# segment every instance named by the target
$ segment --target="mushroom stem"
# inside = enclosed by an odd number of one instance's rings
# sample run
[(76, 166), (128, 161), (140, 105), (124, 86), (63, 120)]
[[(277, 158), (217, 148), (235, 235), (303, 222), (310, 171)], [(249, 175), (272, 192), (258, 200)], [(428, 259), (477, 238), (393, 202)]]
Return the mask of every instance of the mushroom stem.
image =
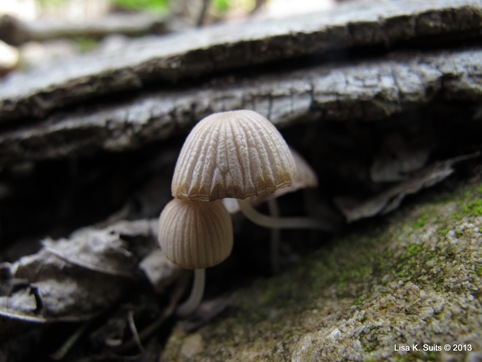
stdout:
[[(279, 263), (280, 265), (279, 257), (279, 253), (280, 237), (281, 231), (278, 227), (271, 229), (270, 240), (270, 255), (272, 271), (276, 274), (279, 270)], [(269, 212), (272, 217), (279, 217), (280, 213), (278, 203), (275, 198), (269, 198), (268, 201), (268, 206)]]
[(261, 226), (266, 227), (272, 228), (295, 229), (299, 228), (301, 229), (305, 228), (310, 229), (317, 229), (321, 230), (326, 229), (317, 220), (305, 217), (273, 217), (265, 215), (257, 211), (251, 204), (249, 200), (245, 199), (237, 199), (241, 210), (246, 217), (253, 222)]
[(202, 299), (204, 293), (205, 283), (205, 269), (194, 269), (194, 278), (191, 293), (188, 299), (179, 306), (177, 310), (177, 314), (181, 317), (185, 317), (189, 315), (194, 312), (199, 305)]

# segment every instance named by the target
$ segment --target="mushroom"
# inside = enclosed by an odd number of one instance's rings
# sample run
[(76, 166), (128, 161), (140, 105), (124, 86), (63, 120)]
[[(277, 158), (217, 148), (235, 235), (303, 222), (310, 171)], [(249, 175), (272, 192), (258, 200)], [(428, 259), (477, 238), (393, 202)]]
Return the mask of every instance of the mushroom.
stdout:
[(278, 190), (291, 186), (296, 177), (296, 165), (288, 146), (282, 136), (273, 124), (260, 114), (247, 110), (238, 110), (212, 114), (199, 122), (191, 131), (182, 148), (175, 167), (172, 184), (173, 197), (197, 201), (209, 201), (225, 198), (237, 198), (242, 211), (248, 219), (259, 225), (272, 228), (320, 228), (319, 222), (308, 218), (281, 218), (264, 215), (255, 210), (247, 198), (268, 196)]
[[(296, 167), (296, 174), (292, 184), (290, 186), (277, 190), (273, 193), (267, 196), (261, 197), (254, 196), (249, 198), (250, 203), (255, 206), (265, 201), (269, 202), (287, 193), (294, 192), (300, 189), (315, 188), (318, 186), (318, 179), (316, 173), (302, 156), (290, 146), (289, 148), (294, 160)], [(231, 198), (225, 198), (223, 201), (224, 205), (230, 214), (234, 214), (241, 210), (237, 199)], [(270, 210), (270, 215), (275, 216), (271, 211)]]
[(253, 111), (243, 110), (215, 113), (203, 119), (192, 129), (181, 150), (175, 169), (172, 184), (172, 195), (177, 198), (201, 201), (209, 201), (225, 198), (232, 198), (243, 199), (253, 196), (266, 196), (277, 190), (292, 184), (296, 171), (296, 166), (286, 143), (274, 125), (261, 115)]
[(159, 219), (159, 232), (158, 239), (165, 256), (174, 263), (185, 269), (195, 269), (193, 287), (189, 298), (178, 308), (177, 313), (181, 316), (186, 316), (192, 313), (200, 303), (204, 291), (205, 279), (205, 269), (218, 264), (225, 260), (230, 254), (233, 246), (233, 239), (232, 222), (229, 214), (220, 200), (211, 202), (193, 202), (188, 200), (172, 199), (164, 208)]
[[(292, 184), (292, 185), (278, 190), (266, 197), (252, 197), (248, 199), (252, 205), (256, 205), (262, 202), (266, 201), (268, 205), (269, 215), (272, 217), (279, 217), (280, 213), (277, 198), (287, 193), (294, 192), (300, 189), (315, 188), (318, 186), (318, 179), (316, 173), (301, 155), (291, 147), (289, 148), (295, 163), (297, 172)], [(275, 273), (279, 268), (279, 253), (280, 231), (280, 227), (271, 228), (270, 243), (271, 264), (272, 268)], [(241, 210), (240, 209), (237, 199), (227, 198), (222, 200), (229, 213), (233, 214)]]
[[(216, 200), (227, 198), (239, 199), (240, 208), (249, 219), (263, 226), (287, 228), (318, 228), (318, 224), (313, 220), (304, 218), (288, 218), (270, 217), (260, 214), (251, 206), (249, 201), (242, 200), (253, 196), (265, 197), (292, 184), (296, 174), (296, 165), (287, 144), (275, 126), (263, 116), (253, 111), (245, 110), (238, 110), (213, 114), (201, 120), (190, 132), (180, 152), (175, 168), (171, 187), (173, 198), (185, 201), (183, 205), (187, 209), (201, 203), (207, 205)], [(204, 281), (198, 276), (205, 273), (198, 270), (203, 266), (195, 265), (196, 270), (193, 291), (204, 288)], [(167, 251), (166, 256), (175, 263), (177, 254)], [(186, 314), (184, 310), (192, 309), (195, 303), (189, 301), (189, 308), (183, 308), (179, 313)], [(197, 224), (197, 232), (203, 232), (207, 230)], [(194, 234), (184, 234), (184, 237), (196, 237)], [(174, 233), (182, 233), (182, 229), (176, 228)], [(161, 218), (167, 218), (162, 211)], [(196, 300), (201, 301), (198, 294)], [(171, 211), (166, 211), (168, 216)]]
[[(312, 188), (316, 188), (318, 185), (318, 179), (316, 173), (301, 155), (291, 147), (289, 147), (295, 163), (297, 171), (296, 176), (291, 186), (278, 190), (267, 200), (269, 213), (274, 217), (279, 217), (280, 213), (277, 198), (287, 193), (296, 191), (301, 189)], [(271, 267), (274, 272), (278, 272), (280, 263), (279, 260), (280, 228), (271, 228), (270, 243), (270, 251)]]

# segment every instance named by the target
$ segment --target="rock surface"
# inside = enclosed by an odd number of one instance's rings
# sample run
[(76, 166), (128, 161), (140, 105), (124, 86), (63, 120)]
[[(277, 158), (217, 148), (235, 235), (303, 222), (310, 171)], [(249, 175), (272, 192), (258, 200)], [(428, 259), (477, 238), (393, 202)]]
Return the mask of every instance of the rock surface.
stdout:
[(293, 268), (276, 277), (256, 281), (250, 287), (234, 292), (232, 305), (215, 320), (195, 332), (187, 333), (179, 325), (171, 337), (164, 353), (163, 361), (386, 361), (478, 361), (482, 356), (482, 265), (481, 258), (482, 236), (482, 182), (479, 175), (454, 191), (428, 194), (423, 202), (408, 206), (381, 223), (361, 225), (358, 229), (339, 237)]

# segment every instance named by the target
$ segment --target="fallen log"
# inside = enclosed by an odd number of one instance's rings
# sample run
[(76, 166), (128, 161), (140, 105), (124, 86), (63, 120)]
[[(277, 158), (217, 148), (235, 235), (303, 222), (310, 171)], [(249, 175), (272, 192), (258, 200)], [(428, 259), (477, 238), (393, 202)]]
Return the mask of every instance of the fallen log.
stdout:
[(40, 20), (34, 20), (26, 22), (8, 15), (0, 16), (0, 39), (13, 46), (19, 46), (28, 42), (33, 41), (41, 42), (59, 39), (88, 38), (99, 39), (114, 34), (120, 34), (132, 37), (150, 34), (163, 34), (170, 31), (167, 19), (147, 13), (139, 13), (135, 14), (117, 14), (109, 15), (100, 19), (96, 19), (88, 21)]
[(186, 130), (199, 120), (210, 113), (234, 109), (252, 109), (263, 114), (280, 128), (291, 126), (301, 121), (356, 121), (360, 122), (379, 120), (424, 106), (437, 99), (446, 101), (476, 103), (482, 99), (481, 70), (479, 66), (482, 52), (478, 47), (458, 50), (442, 51), (429, 53), (413, 52), (393, 53), (379, 59), (360, 61), (356, 63), (329, 64), (307, 67), (301, 70), (242, 77), (222, 77), (196, 87), (187, 87), (169, 91), (153, 91), (87, 106), (80, 106), (67, 112), (57, 112), (39, 122), (0, 131), (0, 162), (46, 159), (73, 156), (94, 152), (99, 149), (121, 151), (140, 147), (150, 142), (167, 139), (182, 130)]
[(42, 118), (50, 111), (119, 92), (136, 92), (146, 86), (171, 89), (174, 84), (223, 71), (288, 60), (292, 60), (286, 66), (299, 66), (300, 58), (314, 56), (329, 58), (335, 52), (366, 48), (377, 48), (388, 49), (399, 45), (444, 43), (448, 41), (478, 39), (481, 33), (482, 5), (478, 0), (442, 0), (434, 3), (416, 1), (392, 2), (382, 2), (368, 6), (364, 5), (340, 7), (333, 11), (307, 15), (283, 20), (212, 26), (201, 31), (197, 29), (163, 37), (152, 37), (133, 42), (119, 51), (86, 55), (59, 65), (11, 77), (0, 85), (0, 123), (22, 118)]

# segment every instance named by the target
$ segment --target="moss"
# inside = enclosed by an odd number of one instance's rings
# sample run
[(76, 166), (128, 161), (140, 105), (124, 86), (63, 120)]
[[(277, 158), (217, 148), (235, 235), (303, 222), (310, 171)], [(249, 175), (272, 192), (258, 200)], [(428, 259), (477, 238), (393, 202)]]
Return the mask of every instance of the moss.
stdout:
[(95, 39), (87, 37), (78, 37), (74, 39), (75, 44), (79, 52), (83, 52), (85, 53), (90, 52), (96, 49), (97, 48), (99, 43)]
[(446, 236), (450, 231), (451, 230), (444, 227), (441, 227), (437, 229), (437, 233), (442, 236)]
[(392, 360), (398, 362), (427, 362), (436, 361), (440, 358), (436, 354), (431, 352), (426, 354), (419, 352), (413, 352), (402, 356), (396, 357)]
[[(476, 204), (482, 193), (482, 185), (468, 184), (446, 197), (437, 197), (429, 203), (400, 211), (388, 218), (387, 227), (371, 228), (338, 238), (334, 242), (314, 253), (297, 266), (273, 278), (256, 280), (249, 289), (238, 291), (234, 297), (234, 305), (220, 318), (201, 329), (203, 340), (210, 343), (197, 360), (251, 360), (255, 361), (274, 360), (314, 360), (340, 360), (343, 355), (345, 359), (372, 361), (434, 361), (441, 356), (435, 353), (397, 353), (393, 351), (393, 343), (449, 343), (458, 337), (482, 348), (481, 333), (464, 334), (464, 330), (482, 331), (482, 305), (476, 291), (482, 289), (482, 266), (477, 252), (480, 248), (480, 235), (474, 239), (472, 234), (477, 225)], [(177, 360), (170, 355), (168, 344), (166, 360)], [(329, 337), (337, 330), (341, 331), (336, 339)], [(462, 353), (456, 357), (465, 358)]]
[(460, 203), (460, 208), (459, 212), (467, 216), (482, 216), (482, 187), (478, 187), (474, 190), (470, 190), (465, 193), (463, 198)]
[(424, 247), (420, 244), (410, 244), (406, 246), (407, 251), (406, 258), (411, 258), (422, 252), (423, 248)]
[(377, 349), (378, 345), (378, 343), (374, 343), (372, 344), (368, 344), (364, 346), (364, 351), (368, 353), (373, 351)]
[(425, 214), (418, 218), (415, 224), (415, 228), (421, 228), (425, 226), (428, 220), (428, 216), (429, 215)]
[(354, 300), (353, 304), (356, 305), (362, 305), (363, 303), (363, 298), (358, 298)]
[(482, 216), (482, 199), (477, 199), (479, 200), (472, 201), (466, 204), (463, 209), (465, 213), (474, 216)]
[(396, 362), (420, 362), (420, 360), (417, 356), (410, 354), (402, 356), (399, 357), (395, 357), (394, 360)]

